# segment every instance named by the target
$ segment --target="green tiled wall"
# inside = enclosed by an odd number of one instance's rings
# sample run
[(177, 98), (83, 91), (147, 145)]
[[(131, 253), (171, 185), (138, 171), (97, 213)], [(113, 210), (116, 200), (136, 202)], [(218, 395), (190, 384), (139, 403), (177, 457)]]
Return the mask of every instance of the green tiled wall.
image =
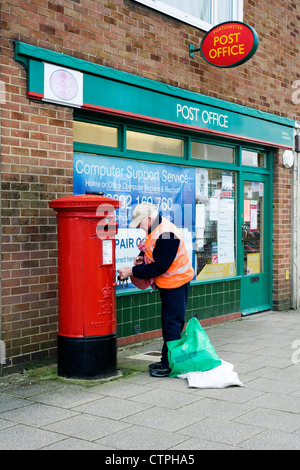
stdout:
[(117, 333), (120, 338), (136, 334), (159, 329), (161, 328), (160, 309), (160, 298), (158, 292), (141, 292), (117, 297)]
[[(161, 328), (161, 306), (159, 292), (141, 292), (117, 297), (117, 335), (120, 338), (159, 329)], [(240, 280), (232, 280), (191, 286), (186, 317), (187, 322), (193, 316), (197, 315), (198, 320), (202, 320), (233, 313), (240, 312)]]

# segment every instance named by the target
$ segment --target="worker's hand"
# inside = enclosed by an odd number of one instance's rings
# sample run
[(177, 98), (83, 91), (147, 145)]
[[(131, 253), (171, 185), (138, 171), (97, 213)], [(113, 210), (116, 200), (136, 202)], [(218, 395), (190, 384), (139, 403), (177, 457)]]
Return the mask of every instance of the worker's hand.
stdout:
[(139, 265), (144, 263), (144, 258), (143, 256), (139, 256), (135, 258), (134, 259), (134, 265)]
[(132, 268), (126, 267), (119, 269), (118, 272), (120, 276), (121, 279), (125, 279), (132, 275)]

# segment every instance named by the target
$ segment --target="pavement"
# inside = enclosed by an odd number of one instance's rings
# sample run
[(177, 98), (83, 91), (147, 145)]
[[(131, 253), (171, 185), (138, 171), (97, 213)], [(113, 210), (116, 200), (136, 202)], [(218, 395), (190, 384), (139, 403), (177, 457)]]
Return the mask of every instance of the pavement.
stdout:
[(205, 329), (219, 357), (231, 363), (244, 385), (219, 389), (206, 389), (190, 388), (186, 380), (175, 378), (152, 378), (147, 371), (149, 363), (159, 359), (158, 354), (162, 343), (161, 338), (118, 349), (118, 376), (103, 380), (79, 381), (57, 377), (55, 365), (0, 377), (0, 450), (101, 450), (116, 459), (120, 451), (127, 450), (129, 456), (140, 450), (154, 452), (151, 463), (159, 463), (157, 454), (162, 451), (175, 456), (180, 451), (190, 456), (198, 450), (300, 450), (300, 309), (281, 312), (265, 312), (210, 327)]

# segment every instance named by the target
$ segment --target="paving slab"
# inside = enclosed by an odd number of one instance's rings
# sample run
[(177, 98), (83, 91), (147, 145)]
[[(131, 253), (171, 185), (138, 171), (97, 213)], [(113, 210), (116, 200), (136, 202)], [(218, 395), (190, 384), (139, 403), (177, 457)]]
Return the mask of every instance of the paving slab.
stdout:
[(44, 405), (39, 403), (33, 403), (26, 406), (8, 411), (1, 414), (1, 418), (17, 423), (32, 426), (38, 427), (69, 418), (78, 414), (78, 413), (68, 410), (64, 410), (59, 407), (51, 406)]
[(104, 398), (73, 408), (74, 411), (81, 412), (94, 415), (95, 416), (100, 416), (117, 420), (120, 420), (125, 417), (136, 414), (145, 409), (152, 408), (151, 404), (135, 402), (128, 399), (124, 399), (113, 397), (104, 397)]
[(43, 427), (43, 429), (62, 435), (72, 437), (84, 439), (93, 442), (100, 438), (111, 434), (113, 435), (119, 431), (129, 427), (130, 426), (117, 420), (113, 420), (88, 414), (81, 414)]
[(199, 439), (204, 439), (208, 441), (230, 445), (238, 445), (250, 437), (260, 434), (263, 430), (261, 427), (254, 425), (251, 426), (220, 418), (207, 418), (198, 424), (194, 424), (181, 430), (180, 433), (192, 437), (196, 437)]
[(34, 428), (30, 426), (20, 425), (15, 425), (17, 426), (10, 427), (0, 431), (0, 450), (37, 450), (42, 449), (46, 446), (54, 443), (59, 441), (63, 439), (63, 437), (55, 432), (51, 432), (38, 428)]
[(189, 437), (172, 432), (172, 430), (168, 431), (158, 430), (136, 425), (110, 435), (98, 440), (97, 443), (108, 446), (112, 446), (116, 449), (123, 450), (151, 450), (155, 449), (157, 451), (166, 450), (175, 445), (177, 445), (187, 440)]

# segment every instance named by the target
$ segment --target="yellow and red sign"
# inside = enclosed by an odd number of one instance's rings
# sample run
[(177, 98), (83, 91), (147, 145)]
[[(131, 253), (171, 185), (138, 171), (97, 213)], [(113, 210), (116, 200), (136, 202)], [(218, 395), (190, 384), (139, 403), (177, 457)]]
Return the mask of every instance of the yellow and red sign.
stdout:
[(205, 60), (216, 67), (228, 68), (240, 65), (248, 60), (253, 56), (257, 49), (259, 41), (256, 31), (253, 28), (246, 24), (241, 22), (225, 22), (213, 27), (203, 38), (200, 49), (202, 55)]

